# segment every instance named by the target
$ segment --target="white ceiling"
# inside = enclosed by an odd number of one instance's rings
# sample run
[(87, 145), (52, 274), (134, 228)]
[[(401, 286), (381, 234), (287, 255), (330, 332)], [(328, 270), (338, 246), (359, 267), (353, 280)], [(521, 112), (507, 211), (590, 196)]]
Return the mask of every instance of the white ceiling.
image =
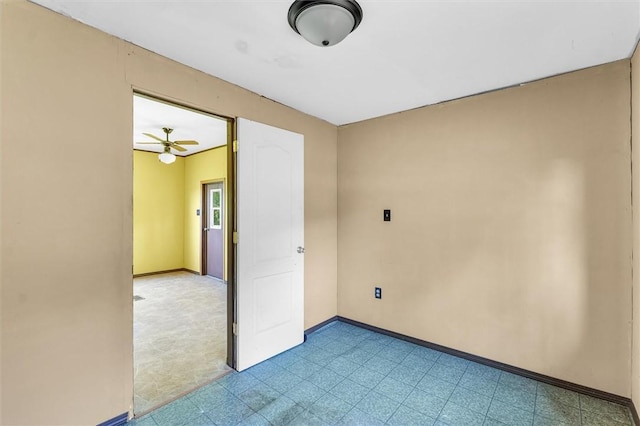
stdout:
[(161, 128), (166, 127), (173, 129), (169, 136), (170, 141), (183, 140), (196, 140), (200, 145), (185, 145), (187, 152), (182, 152), (172, 149), (172, 153), (178, 156), (186, 156), (227, 144), (227, 122), (220, 118), (151, 99), (137, 94), (134, 98), (134, 118), (133, 145), (134, 149), (155, 152), (163, 152), (163, 144), (140, 144), (136, 142), (157, 142), (142, 133), (150, 133), (164, 140), (166, 136)]
[(340, 44), (327, 48), (312, 46), (288, 26), (287, 12), (292, 0), (34, 0), (40, 4), (165, 56), (337, 125), (344, 124), (518, 84), (570, 71), (630, 57), (637, 41), (640, 28), (640, 0), (585, 1), (571, 0), (445, 0), (359, 0), (364, 16), (361, 25)]

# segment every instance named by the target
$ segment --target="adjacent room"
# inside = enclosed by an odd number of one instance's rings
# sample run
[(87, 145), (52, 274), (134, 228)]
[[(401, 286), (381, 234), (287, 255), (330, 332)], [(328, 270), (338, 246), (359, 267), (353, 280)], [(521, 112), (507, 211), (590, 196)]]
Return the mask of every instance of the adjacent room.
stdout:
[[(353, 1), (148, 1), (0, 0), (0, 425), (121, 425), (129, 421), (145, 426), (177, 424), (291, 424), (634, 425), (640, 405), (640, 177), (640, 1)], [(296, 294), (296, 301), (266, 290), (242, 304), (255, 260), (293, 258), (300, 281), (271, 279), (263, 268), (261, 281)], [(269, 339), (237, 346), (248, 330), (276, 328), (279, 322), (295, 321), (296, 341), (283, 353), (241, 364), (243, 354), (269, 346)], [(244, 172), (252, 184), (281, 184), (303, 190), (294, 207), (279, 191), (254, 193), (265, 213), (239, 198)], [(262, 163), (239, 165), (251, 150), (246, 126), (269, 128)], [(269, 315), (273, 322), (230, 322), (245, 308)], [(174, 118), (179, 112), (213, 121), (214, 133)], [(317, 19), (334, 15), (340, 34), (317, 33)], [(142, 102), (173, 109), (170, 117), (154, 110), (138, 120)], [(293, 209), (303, 238), (288, 238)], [(239, 217), (250, 209), (259, 226), (242, 225)], [(297, 157), (275, 145), (286, 138), (290, 136)], [(221, 237), (226, 253), (209, 260)], [(259, 257), (235, 255), (250, 246)], [(216, 380), (231, 359), (234, 370)], [(257, 230), (267, 237), (254, 245)], [(287, 174), (283, 163), (302, 175)]]
[(133, 282), (134, 320), (133, 324), (134, 370), (134, 412), (139, 415), (168, 402), (230, 371), (227, 364), (227, 290), (225, 264), (225, 222), (227, 120), (145, 96), (136, 93), (133, 99)]

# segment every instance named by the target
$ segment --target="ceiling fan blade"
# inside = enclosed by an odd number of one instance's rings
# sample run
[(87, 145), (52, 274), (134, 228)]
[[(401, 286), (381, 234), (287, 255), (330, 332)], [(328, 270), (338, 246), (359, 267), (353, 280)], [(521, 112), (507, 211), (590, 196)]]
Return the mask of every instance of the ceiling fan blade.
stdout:
[(162, 143), (160, 142), (135, 142), (135, 144), (157, 144), (162, 145)]
[(188, 150), (178, 145), (173, 144), (171, 147), (172, 148), (180, 152), (185, 152)]
[(174, 142), (175, 144), (186, 145), (199, 145), (199, 142), (198, 142), (194, 140), (180, 140)]
[(158, 137), (152, 134), (148, 133), (144, 133), (142, 134), (152, 138), (164, 143), (165, 142), (166, 142), (165, 140)]

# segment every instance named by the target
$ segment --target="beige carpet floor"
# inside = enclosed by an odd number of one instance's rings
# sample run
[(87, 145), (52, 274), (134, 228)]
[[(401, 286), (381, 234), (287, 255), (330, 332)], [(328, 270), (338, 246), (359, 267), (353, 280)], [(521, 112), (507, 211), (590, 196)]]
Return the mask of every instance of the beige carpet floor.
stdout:
[(226, 284), (207, 276), (198, 276), (184, 271), (134, 278), (134, 413), (141, 414), (180, 396), (230, 371), (226, 365), (227, 337)]

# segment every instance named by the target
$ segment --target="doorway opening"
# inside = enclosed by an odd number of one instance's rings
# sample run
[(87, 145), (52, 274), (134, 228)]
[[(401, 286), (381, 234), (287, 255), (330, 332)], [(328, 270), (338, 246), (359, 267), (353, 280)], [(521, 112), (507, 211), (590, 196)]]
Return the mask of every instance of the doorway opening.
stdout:
[[(233, 228), (233, 192), (227, 185), (233, 185), (233, 164), (229, 147), (233, 138), (233, 120), (134, 92), (133, 173), (133, 208), (134, 236), (133, 283), (134, 415), (140, 416), (218, 378), (230, 371), (233, 364), (233, 343), (231, 336), (234, 289), (226, 284), (233, 275), (233, 255), (229, 230)], [(203, 237), (205, 233), (216, 234), (216, 245), (208, 249)], [(203, 199), (203, 186), (211, 185), (211, 200)], [(204, 257), (205, 253), (212, 253), (211, 263)]]

